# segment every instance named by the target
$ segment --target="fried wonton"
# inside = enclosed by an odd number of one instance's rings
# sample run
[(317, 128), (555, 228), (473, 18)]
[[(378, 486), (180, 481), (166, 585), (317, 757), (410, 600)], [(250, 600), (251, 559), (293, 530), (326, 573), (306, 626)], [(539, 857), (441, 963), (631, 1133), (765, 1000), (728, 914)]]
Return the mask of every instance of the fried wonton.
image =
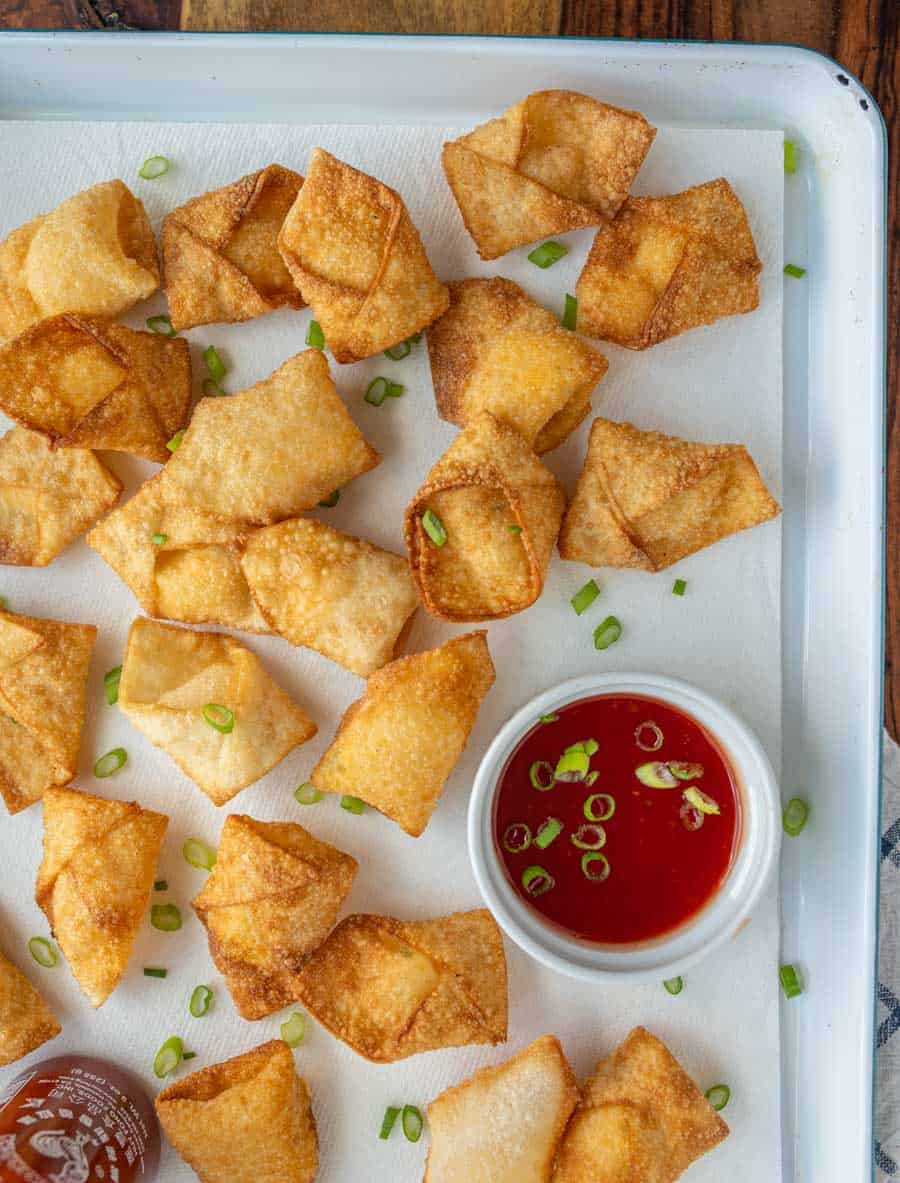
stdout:
[(744, 207), (726, 179), (721, 178), (669, 196), (629, 198), (612, 224), (599, 230), (577, 285), (579, 330), (588, 335), (612, 341), (632, 349), (642, 349), (696, 327), (730, 316), (755, 310), (759, 302), (759, 276), (761, 265)]
[(230, 815), (224, 823), (213, 871), (192, 905), (207, 930), (210, 952), (243, 1019), (256, 1020), (284, 1007), (297, 998), (297, 975), (309, 955), (322, 943), (333, 926), (342, 903), (350, 889), (358, 867), (356, 860), (333, 846), (318, 840), (297, 823), (263, 823), (242, 815)]
[(158, 1094), (155, 1107), (166, 1136), (203, 1183), (312, 1183), (318, 1168), (317, 1134), (307, 1084), (296, 1074), (292, 1052), (282, 1040), (269, 1041), (250, 1052), (193, 1073), (173, 1083)]
[(60, 1033), (61, 1026), (55, 1015), (37, 990), (20, 970), (0, 953), (0, 1067), (4, 1067), (26, 1055)]
[(434, 649), (400, 658), (370, 676), (364, 695), (345, 712), (333, 741), (312, 772), (310, 780), (321, 791), (358, 797), (387, 815), (412, 836), (419, 836), (427, 825), (445, 783), (464, 750), (482, 700), (494, 682), (495, 672), (483, 630), (456, 637)]
[(305, 965), (299, 978), (300, 999), (325, 1027), (366, 1059), (388, 1063), (437, 1048), (505, 1041), (507, 1034), (507, 976), (501, 933), (486, 908), (425, 921), (409, 922), (373, 915), (353, 915), (343, 920)]
[(336, 159), (319, 147), (313, 150), (305, 182), (282, 227), (278, 245), (290, 274), (323, 330), (326, 345), (338, 362), (354, 362), (399, 344), (436, 319), (447, 308), (447, 290), (435, 276), (418, 233), (399, 194), (377, 180)]
[(278, 251), (277, 239), (283, 223), (304, 181), (298, 173), (273, 163), (226, 186), (197, 197), (167, 214), (162, 226), (162, 249), (166, 289), (171, 321), (177, 331), (208, 323), (246, 321), (284, 306), (300, 308), (304, 303)]
[(640, 1026), (634, 1030), (613, 1054), (599, 1063), (593, 1076), (586, 1082), (578, 1109), (572, 1118), (560, 1148), (553, 1183), (627, 1183), (673, 1183), (697, 1159), (729, 1135), (728, 1127), (662, 1042)]
[(428, 330), (428, 348), (436, 400), (440, 417), (463, 426), (483, 410), (516, 428), (530, 446), (539, 454), (559, 446), (590, 412), (592, 391), (609, 367), (605, 357), (560, 325), (557, 317), (531, 299), (523, 289), (508, 279), (498, 278), (473, 278), (449, 284), (450, 308)]
[(101, 1006), (123, 976), (136, 936), (146, 913), (168, 817), (135, 804), (108, 800), (69, 788), (49, 788), (43, 798), (44, 833), (42, 862), (38, 874), (35, 896), (78, 983), (94, 1007)]
[(171, 456), (165, 445), (185, 422), (191, 398), (191, 369), (188, 341), (135, 330), (91, 317), (63, 314), (39, 322), (0, 350), (0, 408), (24, 426), (44, 434), (54, 446), (123, 451), (162, 463)]
[(0, 611), (0, 790), (9, 812), (14, 814), (40, 799), (49, 787), (68, 783), (77, 771), (85, 708), (85, 688), (90, 660), (97, 633), (95, 626), (33, 618)]
[(583, 561), (593, 566), (632, 567), (656, 572), (727, 536), (769, 520), (782, 511), (770, 495), (751, 457), (743, 445), (696, 443), (600, 418), (593, 423), (585, 463), (560, 533), (559, 550), (563, 558)]
[(12, 232), (0, 245), (0, 337), (12, 338), (39, 320), (65, 311), (114, 318), (154, 292), (160, 284), (155, 241), (144, 206), (119, 179), (93, 185), (67, 199), (49, 213), (38, 217)]
[(365, 678), (392, 660), (400, 651), (418, 601), (406, 559), (312, 519), (296, 518), (259, 530), (248, 538), (240, 565), (256, 605), (271, 628), (293, 644), (308, 646)]
[(16, 426), (0, 438), (0, 563), (27, 566), (45, 566), (87, 529), (114, 507), (121, 493), (122, 483), (91, 451), (79, 449), (53, 450), (49, 442), (39, 434)]
[(482, 259), (494, 259), (512, 249), (547, 236), (585, 226), (600, 225), (614, 217), (626, 197), (657, 132), (638, 112), (620, 109), (576, 92), (561, 89), (533, 93), (499, 117), (444, 145), (442, 159), (444, 170), (465, 224)]
[[(411, 568), (423, 603), (431, 614), (450, 621), (478, 621), (508, 616), (527, 608), (539, 597), (565, 507), (565, 493), (554, 475), (546, 468), (515, 429), (484, 411), (470, 420), (434, 467), (406, 510), (404, 530)], [(434, 530), (443, 531), (444, 542), (434, 541)]]
[[(557, 1144), (579, 1097), (573, 1072), (556, 1037), (545, 1035), (499, 1066), (484, 1068), (459, 1085), (447, 1089), (427, 1107), (431, 1139), (423, 1183), (549, 1183)], [(598, 1177), (590, 1183), (607, 1183), (606, 1177)], [(639, 1183), (652, 1183), (642, 1177)]]
[(139, 618), (132, 625), (127, 642), (119, 688), (118, 704), (122, 712), (157, 746), (165, 750), (216, 805), (223, 805), (242, 789), (260, 778), (296, 747), (314, 736), (317, 726), (272, 679), (254, 653), (232, 637), (216, 633), (198, 632)]

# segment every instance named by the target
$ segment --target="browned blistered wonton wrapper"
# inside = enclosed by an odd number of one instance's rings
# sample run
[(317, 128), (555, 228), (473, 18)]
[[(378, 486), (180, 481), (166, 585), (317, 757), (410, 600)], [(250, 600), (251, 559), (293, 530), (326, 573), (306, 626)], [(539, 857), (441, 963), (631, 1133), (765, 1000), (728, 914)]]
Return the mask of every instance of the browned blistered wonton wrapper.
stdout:
[(23, 1057), (60, 1033), (61, 1025), (44, 999), (26, 976), (0, 953), (0, 1067), (4, 1067)]
[(41, 215), (11, 233), (0, 245), (0, 337), (12, 338), (43, 318), (67, 311), (114, 318), (154, 292), (160, 283), (155, 240), (143, 205), (120, 179), (102, 182), (73, 195), (47, 214)]
[(657, 132), (638, 112), (620, 109), (568, 89), (535, 92), (498, 117), (444, 146), (441, 162), (465, 223), (482, 259), (492, 259), (526, 243), (583, 226), (602, 224), (614, 217), (627, 194)]
[(254, 601), (270, 628), (294, 644), (308, 646), (365, 678), (398, 656), (419, 602), (406, 559), (313, 519), (296, 518), (256, 531), (248, 537), (240, 565)]
[(728, 1127), (662, 1042), (641, 1027), (635, 1028), (615, 1052), (601, 1062), (583, 1088), (581, 1101), (568, 1126), (559, 1151), (553, 1183), (629, 1183), (633, 1180), (672, 1183), (697, 1159), (729, 1135)]
[(263, 823), (245, 815), (231, 815), (225, 820), (212, 873), (192, 905), (207, 930), (210, 952), (241, 1016), (253, 1021), (284, 1007), (297, 998), (297, 976), (305, 960), (321, 944), (333, 926), (342, 903), (350, 889), (358, 867), (356, 860), (333, 846), (318, 840), (297, 823)]
[(502, 277), (469, 279), (449, 284), (451, 307), (428, 329), (428, 347), (437, 406), (441, 417), (462, 426), (482, 410), (515, 427), (539, 455), (561, 444), (590, 412), (592, 391), (609, 367), (605, 357), (559, 324), (559, 319), (528, 296), (520, 286)]
[(629, 198), (612, 224), (599, 230), (577, 285), (578, 329), (588, 335), (616, 342), (631, 349), (642, 349), (696, 327), (758, 307), (760, 263), (745, 210), (727, 180), (721, 178), (669, 196)]
[(15, 813), (37, 801), (49, 787), (68, 783), (77, 771), (85, 708), (85, 688), (89, 665), (97, 633), (95, 626), (32, 618), (0, 611), (0, 791), (10, 813)]
[(122, 489), (121, 482), (92, 452), (80, 449), (53, 450), (49, 442), (40, 434), (16, 426), (0, 438), (0, 563), (27, 566), (45, 566), (79, 536), (115, 506)]
[[(235, 639), (223, 634), (193, 631), (140, 618), (133, 623), (128, 638), (119, 687), (118, 707), (155, 745), (165, 750), (216, 805), (223, 805), (239, 791), (263, 776), (294, 748), (310, 739), (317, 732), (315, 723), (268, 674), (256, 655)], [(213, 703), (233, 713), (233, 728), (223, 734), (204, 717), (204, 708)]]
[(507, 975), (501, 933), (486, 908), (425, 921), (409, 922), (373, 915), (353, 915), (342, 921), (308, 961), (299, 978), (300, 998), (319, 1021), (358, 1053), (373, 1062), (391, 1062), (418, 1053), (443, 1047), (504, 1042), (507, 1034)]
[[(484, 1068), (462, 1083), (443, 1092), (428, 1107), (430, 1143), (424, 1179), (426, 1183), (550, 1183), (555, 1150), (579, 1096), (575, 1078), (557, 1038), (546, 1034), (500, 1065)], [(599, 1177), (590, 1183), (608, 1183), (605, 1177)], [(652, 1183), (647, 1178), (633, 1183)]]
[(167, 298), (172, 325), (178, 331), (202, 324), (246, 321), (284, 306), (299, 308), (304, 304), (277, 249), (277, 237), (304, 180), (299, 174), (279, 164), (272, 164), (219, 189), (198, 196), (165, 216), (162, 231), (162, 249)]
[[(483, 411), (467, 424), (433, 468), (406, 511), (404, 528), (411, 568), (424, 605), (431, 614), (450, 621), (475, 621), (505, 617), (527, 608), (539, 597), (565, 506), (565, 493), (556, 478), (542, 463), (515, 429)], [(447, 536), (445, 544), (437, 546), (425, 530), (422, 519), (428, 509), (438, 516)]]
[(333, 741), (311, 773), (312, 784), (321, 791), (358, 797), (390, 817), (408, 833), (417, 837), (425, 829), (446, 781), (463, 752), (483, 698), (494, 682), (495, 672), (483, 630), (456, 637), (437, 648), (398, 659), (370, 676), (364, 695), (347, 709)]
[(313, 1183), (318, 1165), (317, 1135), (307, 1083), (297, 1075), (291, 1051), (283, 1041), (273, 1039), (250, 1052), (193, 1073), (164, 1088), (156, 1098), (156, 1110), (166, 1136), (203, 1183)]
[(118, 983), (125, 970), (136, 937), (146, 915), (161, 845), (169, 818), (135, 804), (108, 800), (69, 788), (49, 788), (43, 798), (44, 841), (42, 862), (38, 874), (35, 896), (78, 983), (94, 1007), (100, 1007)]
[(434, 274), (419, 235), (399, 194), (378, 180), (347, 165), (320, 148), (314, 148), (304, 184), (282, 227), (278, 245), (288, 270), (323, 331), (327, 347), (338, 362), (349, 363), (376, 354), (403, 341), (433, 321), (447, 308), (447, 291)]
[(191, 369), (188, 341), (135, 330), (91, 317), (63, 314), (39, 322), (0, 350), (0, 408), (24, 426), (42, 433), (56, 446), (124, 451), (163, 463), (171, 456), (165, 445), (185, 422), (191, 398)]
[(629, 423), (617, 423), (600, 418), (593, 423), (584, 467), (560, 532), (559, 551), (563, 558), (583, 561), (593, 566), (633, 567), (657, 572), (718, 540), (771, 519), (782, 511), (769, 493), (749, 453), (742, 445), (696, 443), (654, 432), (642, 432)]

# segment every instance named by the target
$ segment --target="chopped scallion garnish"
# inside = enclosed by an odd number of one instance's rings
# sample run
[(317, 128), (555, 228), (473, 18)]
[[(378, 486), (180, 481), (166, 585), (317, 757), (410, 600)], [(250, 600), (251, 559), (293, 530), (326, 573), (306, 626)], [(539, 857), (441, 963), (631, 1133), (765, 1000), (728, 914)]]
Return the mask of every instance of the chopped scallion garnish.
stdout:
[(233, 711), (225, 705), (214, 703), (208, 703), (203, 708), (203, 718), (209, 725), (222, 734), (229, 734), (234, 730), (235, 718)]
[(663, 981), (663, 986), (669, 994), (674, 996), (678, 995), (683, 991), (684, 983), (682, 976), (677, 976)]
[(585, 801), (583, 807), (583, 814), (589, 821), (597, 823), (607, 821), (614, 815), (616, 808), (616, 801), (610, 794), (604, 793), (590, 795)]
[(341, 491), (339, 487), (333, 491), (329, 496), (318, 503), (319, 507), (326, 508), (332, 508), (337, 505), (341, 495)]
[(221, 383), (227, 372), (227, 368), (225, 364), (214, 345), (209, 345), (204, 352), (204, 361), (211, 377), (218, 383)]
[(711, 797), (694, 786), (690, 786), (683, 791), (683, 799), (691, 806), (704, 815), (719, 815), (721, 811), (717, 802)]
[(582, 855), (581, 862), (582, 873), (592, 882), (604, 882), (610, 874), (610, 863), (604, 854), (592, 851), (588, 851)]
[(402, 360), (410, 354), (413, 345), (418, 343), (421, 339), (421, 333), (417, 333), (404, 341), (400, 342), (384, 351), (385, 356), (391, 360), (396, 361)]
[(32, 937), (28, 943), (29, 950), (32, 957), (41, 967), (50, 968), (56, 966), (58, 959), (57, 951), (48, 939), (41, 937)]
[(193, 1059), (197, 1057), (197, 1053), (192, 1051), (185, 1051), (182, 1056), (182, 1060), (186, 1062)]
[(157, 315), (147, 319), (146, 324), (148, 329), (158, 334), (172, 338), (177, 336), (176, 332), (168, 315)]
[(202, 384), (202, 391), (205, 397), (226, 397), (226, 392), (211, 378), (205, 378)]
[(779, 976), (781, 984), (785, 997), (790, 1000), (799, 995), (803, 992), (803, 986), (797, 969), (794, 965), (788, 964), (780, 966), (779, 972)]
[(591, 578), (571, 599), (571, 604), (576, 614), (581, 616), (600, 594), (600, 590), (595, 580)]
[(523, 888), (530, 896), (535, 897), (541, 895), (555, 887), (555, 881), (546, 869), (538, 865), (531, 865), (522, 872), (521, 881)]
[(513, 534), (518, 535), (522, 533), (522, 529), (521, 525), (516, 524), (512, 524), (507, 526), (508, 531)]
[(571, 331), (575, 331), (577, 322), (578, 303), (577, 298), (567, 293), (565, 299), (564, 311), (561, 322), (564, 328)]
[(795, 142), (785, 139), (784, 144), (784, 172), (787, 174), (794, 174), (797, 170), (799, 153)]
[(153, 890), (159, 892), (163, 892), (168, 890), (168, 884), (167, 880), (162, 879), (154, 881)]
[(325, 347), (325, 339), (323, 331), (320, 325), (316, 320), (312, 320), (309, 325), (305, 342), (307, 346), (323, 350)]
[(534, 761), (529, 769), (529, 777), (532, 787), (541, 792), (545, 792), (553, 788), (555, 783), (554, 768), (548, 761)]
[(542, 269), (546, 269), (568, 254), (568, 247), (554, 240), (548, 240), (530, 252), (527, 256), (528, 260)]
[(563, 830), (563, 823), (557, 818), (553, 817), (549, 817), (538, 827), (534, 839), (534, 845), (541, 849), (545, 849), (552, 844)]
[(151, 908), (151, 925), (159, 931), (172, 932), (180, 930), (182, 926), (182, 917), (179, 909), (176, 904), (168, 903), (166, 904), (154, 904)]
[(212, 848), (199, 840), (191, 838), (186, 841), (182, 848), (183, 857), (189, 864), (199, 869), (212, 870), (216, 863), (216, 851)]
[(379, 1139), (384, 1140), (388, 1139), (395, 1124), (397, 1118), (401, 1112), (401, 1107), (390, 1106), (386, 1108), (380, 1129), (379, 1135)]
[(677, 787), (679, 783), (679, 778), (675, 776), (667, 764), (663, 762), (649, 762), (638, 766), (635, 770), (635, 776), (643, 784), (648, 787), (658, 789), (669, 789)]
[(311, 782), (305, 782), (298, 787), (294, 792), (295, 800), (302, 805), (312, 805), (322, 800), (323, 794), (318, 790), (314, 786)]
[(166, 979), (168, 971), (164, 968), (154, 967), (143, 967), (143, 975), (146, 977), (158, 979)]
[(598, 823), (581, 824), (576, 831), (572, 834), (570, 839), (573, 845), (582, 850), (600, 850), (606, 845), (607, 837), (604, 827)]
[(554, 779), (559, 781), (570, 782), (584, 781), (589, 769), (590, 755), (585, 749), (583, 745), (577, 744), (566, 749), (560, 757), (554, 770)]
[(503, 843), (504, 848), (511, 853), (521, 853), (528, 849), (532, 841), (532, 833), (530, 827), (524, 823), (510, 823), (504, 832)]
[(196, 986), (193, 991), (189, 1003), (189, 1011), (192, 1016), (196, 1018), (205, 1016), (209, 1011), (214, 997), (212, 989), (204, 984)]
[(648, 720), (639, 724), (635, 729), (634, 735), (637, 746), (645, 751), (651, 752), (659, 750), (664, 741), (664, 734), (659, 726), (653, 720)]
[(621, 623), (617, 617), (610, 615), (594, 630), (594, 645), (597, 650), (605, 650), (620, 639), (622, 631)]
[(111, 706), (116, 704), (118, 700), (119, 687), (122, 671), (122, 666), (120, 665), (107, 672), (104, 676), (104, 691), (107, 704)]
[(185, 429), (179, 429), (167, 443), (166, 447), (171, 453), (175, 453), (181, 445), (185, 434)]
[(164, 546), (168, 539), (167, 534), (158, 532), (151, 535), (151, 542), (156, 546)]
[(799, 279), (806, 275), (806, 269), (791, 263), (789, 263), (784, 266), (784, 274), (791, 277)]
[(364, 401), (374, 406), (381, 406), (387, 396), (388, 379), (380, 376), (373, 379), (369, 385), (364, 396)]
[(416, 1106), (404, 1105), (402, 1112), (401, 1122), (404, 1135), (408, 1141), (414, 1143), (420, 1139), (424, 1125), (422, 1114)]
[(109, 777), (122, 768), (127, 761), (127, 753), (125, 749), (120, 747), (112, 750), (100, 757), (96, 762), (93, 769), (95, 777), (100, 778)]
[(174, 1036), (165, 1041), (158, 1051), (154, 1060), (153, 1067), (154, 1074), (159, 1078), (165, 1078), (178, 1067), (184, 1057), (183, 1043), (180, 1037)]
[(158, 155), (147, 158), (143, 163), (139, 171), (139, 175), (142, 179), (151, 180), (156, 179), (166, 174), (170, 169), (171, 165), (169, 159), (162, 155)]
[(364, 812), (365, 804), (361, 799), (350, 795), (343, 795), (340, 802), (341, 808), (355, 815), (360, 815)]
[(281, 1024), (280, 1029), (281, 1038), (289, 1047), (294, 1048), (300, 1045), (305, 1035), (305, 1016), (299, 1012), (294, 1012), (288, 1019)]
[(679, 578), (674, 581), (672, 589), (672, 594), (678, 596), (684, 596), (687, 584), (686, 580)]
[(541, 724), (549, 724), (558, 721), (560, 715), (553, 713), (547, 713), (549, 714), (542, 715), (539, 720)]
[(441, 547), (445, 545), (448, 539), (447, 533), (441, 520), (436, 513), (430, 509), (426, 509), (421, 519), (423, 528), (430, 539), (436, 546)]
[(0, 610), (5, 612), (9, 611), (8, 605), (8, 601), (6, 596), (0, 595)]
[(789, 800), (783, 811), (783, 829), (789, 836), (796, 837), (801, 833), (807, 823), (809, 815), (809, 806), (805, 800), (796, 797)]
[(711, 1107), (718, 1112), (725, 1108), (730, 1099), (731, 1093), (730, 1088), (724, 1084), (717, 1084), (708, 1089), (705, 1095)]

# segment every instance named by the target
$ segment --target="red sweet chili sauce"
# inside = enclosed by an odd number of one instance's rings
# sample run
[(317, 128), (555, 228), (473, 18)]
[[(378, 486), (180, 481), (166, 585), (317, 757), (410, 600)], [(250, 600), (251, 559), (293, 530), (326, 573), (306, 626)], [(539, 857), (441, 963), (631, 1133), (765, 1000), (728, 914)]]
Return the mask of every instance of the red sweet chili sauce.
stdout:
[[(502, 771), (494, 797), (494, 839), (511, 885), (528, 905), (561, 929), (586, 941), (605, 944), (633, 943), (660, 937), (686, 922), (705, 906), (722, 883), (732, 863), (740, 835), (740, 807), (735, 775), (714, 738), (691, 716), (655, 699), (610, 693), (558, 708), (555, 721), (537, 722), (522, 739)], [(538, 782), (546, 784), (566, 748), (592, 739), (598, 747), (589, 757), (589, 774), (598, 773), (594, 781), (557, 781), (543, 792), (533, 786), (529, 770), (539, 761)], [(635, 773), (643, 764), (671, 762), (683, 775), (686, 764), (703, 767), (671, 788), (648, 788)], [(607, 794), (615, 801), (612, 816), (595, 825), (584, 815), (585, 801), (594, 794)], [(700, 813), (683, 795), (692, 785), (719, 807), (719, 814)], [(588, 852), (573, 843), (573, 837), (600, 845), (596, 852), (604, 858), (588, 858), (588, 872), (603, 879), (589, 879), (581, 863)], [(549, 818), (563, 827), (543, 850), (534, 840)], [(602, 798), (591, 807), (596, 816), (612, 807)], [(547, 876), (532, 875), (529, 891), (522, 882), (536, 866)]]

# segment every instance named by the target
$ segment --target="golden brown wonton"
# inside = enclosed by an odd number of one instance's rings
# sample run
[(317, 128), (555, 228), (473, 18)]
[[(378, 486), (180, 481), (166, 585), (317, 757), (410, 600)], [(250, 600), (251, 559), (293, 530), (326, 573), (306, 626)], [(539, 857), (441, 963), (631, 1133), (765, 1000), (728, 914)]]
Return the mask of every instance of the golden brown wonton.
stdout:
[(0, 408), (24, 426), (44, 434), (54, 446), (123, 451), (163, 463), (171, 456), (165, 445), (186, 420), (191, 397), (191, 365), (187, 341), (134, 330), (96, 318), (64, 314), (40, 321), (0, 350)]
[(69, 788), (49, 788), (43, 798), (44, 843), (35, 896), (78, 983), (94, 1007), (100, 1006), (122, 978), (138, 931), (146, 914), (168, 817), (134, 804), (108, 800)]
[(760, 263), (745, 210), (727, 180), (721, 178), (669, 196), (629, 198), (610, 227), (600, 228), (577, 285), (579, 330), (588, 335), (616, 342), (631, 349), (642, 349), (686, 331), (730, 315), (749, 312), (758, 307)]
[(96, 184), (67, 199), (49, 213), (39, 216), (11, 233), (0, 245), (0, 337), (12, 338), (41, 319), (66, 311), (114, 318), (154, 292), (160, 283), (155, 240), (143, 205), (120, 179)]
[(248, 537), (240, 565), (254, 601), (270, 627), (293, 644), (309, 646), (365, 678), (398, 656), (419, 601), (405, 559), (313, 519), (296, 518), (259, 530)]
[[(155, 745), (165, 750), (216, 805), (223, 805), (239, 791), (263, 776), (294, 748), (310, 739), (316, 733), (316, 725), (272, 679), (255, 654), (235, 639), (219, 633), (197, 632), (140, 618), (133, 623), (128, 638), (119, 687), (118, 707)], [(231, 728), (219, 712), (206, 709), (212, 705), (231, 713)], [(209, 721), (209, 713), (226, 731)]]
[(317, 1134), (307, 1084), (296, 1073), (292, 1052), (282, 1040), (273, 1040), (243, 1055), (209, 1067), (178, 1080), (157, 1094), (156, 1110), (166, 1136), (203, 1183), (312, 1183), (318, 1168)]
[(561, 444), (590, 412), (592, 391), (609, 367), (605, 357), (560, 325), (557, 317), (531, 299), (523, 289), (508, 279), (498, 278), (473, 278), (449, 284), (450, 307), (428, 330), (428, 348), (436, 400), (440, 417), (463, 426), (482, 410), (515, 427), (539, 455)]
[(26, 1055), (60, 1033), (61, 1026), (55, 1015), (37, 990), (23, 973), (0, 953), (0, 1067), (4, 1067)]
[[(450, 621), (473, 621), (500, 618), (526, 609), (539, 597), (566, 503), (565, 493), (554, 475), (545, 467), (514, 428), (483, 411), (470, 420), (434, 467), (406, 510), (404, 529), (412, 572), (425, 608), (434, 615)], [(447, 539), (438, 545), (423, 524), (437, 516)]]
[(552, 1183), (631, 1183), (632, 1179), (648, 1183), (673, 1183), (697, 1159), (729, 1135), (728, 1127), (662, 1042), (638, 1026), (609, 1058), (601, 1061), (583, 1089), (580, 1104), (570, 1122), (560, 1148)]
[(638, 112), (619, 109), (577, 92), (562, 90), (534, 92), (499, 117), (444, 145), (442, 159), (444, 170), (467, 228), (482, 259), (493, 259), (517, 247), (555, 233), (604, 223), (614, 217), (626, 197), (655, 136), (655, 129)]
[(463, 752), (483, 698), (494, 682), (494, 669), (483, 630), (456, 637), (437, 648), (398, 659), (370, 676), (364, 695), (346, 711), (334, 739), (313, 770), (310, 780), (318, 790), (360, 798), (393, 819), (408, 833), (418, 837), (426, 827), (446, 781)]
[(486, 908), (425, 921), (409, 922), (372, 915), (353, 915), (342, 921), (304, 967), (299, 978), (300, 996), (307, 1007), (331, 1032), (369, 1060), (387, 1062), (442, 1047), (504, 1042), (507, 1034), (507, 978), (501, 933)]
[(162, 231), (162, 249), (167, 297), (172, 325), (178, 331), (204, 323), (247, 321), (283, 306), (299, 308), (304, 304), (277, 249), (277, 237), (304, 180), (299, 174), (278, 164), (272, 164), (219, 189), (202, 194), (165, 216)]
[(210, 952), (243, 1019), (256, 1020), (284, 1007), (297, 998), (297, 975), (306, 959), (322, 943), (335, 922), (342, 903), (350, 889), (359, 864), (352, 857), (313, 836), (299, 824), (261, 822), (244, 815), (230, 815), (224, 823), (213, 871), (192, 905), (207, 930)]
[(559, 549), (562, 558), (582, 561), (594, 566), (633, 567), (656, 572), (727, 536), (769, 520), (782, 511), (770, 495), (751, 456), (742, 445), (696, 443), (600, 418), (593, 423), (585, 464), (560, 532)]
[[(550, 1183), (556, 1147), (579, 1097), (575, 1078), (557, 1038), (545, 1035), (499, 1066), (484, 1068), (462, 1083), (443, 1092), (427, 1107), (431, 1138), (423, 1183)], [(625, 1179), (597, 1175), (590, 1183), (626, 1183)], [(635, 1176), (632, 1183), (656, 1183), (648, 1177)]]
[(336, 159), (319, 147), (313, 150), (305, 182), (282, 227), (278, 245), (290, 274), (323, 330), (326, 345), (338, 362), (352, 362), (373, 355), (405, 340), (437, 318), (447, 306), (448, 294), (433, 272), (418, 233), (399, 194), (377, 180)]
[(115, 506), (122, 489), (120, 481), (92, 452), (80, 449), (53, 450), (49, 442), (39, 434), (16, 426), (0, 438), (0, 563), (28, 566), (45, 566), (81, 534)]
[(90, 660), (98, 630), (93, 626), (33, 618), (0, 611), (0, 790), (9, 812), (14, 814), (40, 799), (49, 787), (70, 782), (77, 770), (85, 708), (85, 688)]

